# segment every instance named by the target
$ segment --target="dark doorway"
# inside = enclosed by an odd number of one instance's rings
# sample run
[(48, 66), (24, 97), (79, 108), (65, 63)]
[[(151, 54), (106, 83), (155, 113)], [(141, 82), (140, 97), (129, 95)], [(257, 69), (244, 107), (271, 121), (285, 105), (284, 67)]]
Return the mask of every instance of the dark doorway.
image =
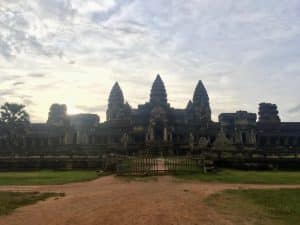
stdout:
[(164, 126), (162, 122), (160, 120), (158, 123), (157, 121), (155, 125), (154, 132), (155, 140), (158, 141), (163, 141), (164, 131)]
[(242, 133), (242, 144), (247, 144), (247, 138), (246, 133)]

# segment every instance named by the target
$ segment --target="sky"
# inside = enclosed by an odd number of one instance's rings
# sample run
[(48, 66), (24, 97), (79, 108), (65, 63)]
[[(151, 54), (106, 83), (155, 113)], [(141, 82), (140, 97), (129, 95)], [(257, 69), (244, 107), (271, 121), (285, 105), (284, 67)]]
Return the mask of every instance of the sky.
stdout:
[(238, 110), (245, 110), (257, 113), (259, 102), (269, 102), (277, 104), (282, 121), (300, 121), (300, 0), (294, 0), (168, 0), (20, 0), (0, 0), (0, 104), (7, 102), (15, 102), (25, 104), (33, 122), (46, 122), (50, 105), (54, 103), (67, 104), (69, 114), (82, 113), (97, 113), (104, 122), (109, 93), (115, 81), (119, 82), (126, 99), (133, 108), (149, 100), (151, 86), (157, 74), (161, 75), (167, 90), (169, 103), (176, 108), (185, 108), (192, 95), (198, 80), (202, 80), (209, 94), (213, 120), (217, 122), (220, 112), (234, 112)]

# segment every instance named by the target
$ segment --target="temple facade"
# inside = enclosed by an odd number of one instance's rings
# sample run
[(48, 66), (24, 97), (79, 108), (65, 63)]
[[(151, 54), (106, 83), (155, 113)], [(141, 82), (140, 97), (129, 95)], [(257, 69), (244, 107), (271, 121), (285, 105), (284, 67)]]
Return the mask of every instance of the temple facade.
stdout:
[[(173, 108), (168, 101), (166, 89), (162, 78), (158, 74), (151, 88), (149, 101), (140, 105), (136, 108), (132, 108), (124, 99), (124, 95), (118, 81), (114, 84), (109, 95), (105, 122), (100, 123), (100, 118), (94, 114), (81, 114), (69, 116), (65, 105), (54, 104), (51, 106), (47, 122), (43, 124), (31, 124), (19, 144), (22, 149), (36, 149), (46, 147), (83, 145), (114, 150), (128, 154), (144, 153), (163, 154), (193, 154), (202, 150), (217, 149), (291, 149), (300, 147), (300, 122), (281, 122), (276, 104), (262, 103), (259, 106), (258, 119), (256, 113), (250, 113), (246, 111), (238, 111), (234, 113), (220, 113), (218, 123), (211, 120), (211, 110), (208, 93), (203, 83), (199, 81), (195, 88), (192, 98), (184, 109)], [(10, 149), (4, 132), (0, 130), (0, 141), (1, 149)]]

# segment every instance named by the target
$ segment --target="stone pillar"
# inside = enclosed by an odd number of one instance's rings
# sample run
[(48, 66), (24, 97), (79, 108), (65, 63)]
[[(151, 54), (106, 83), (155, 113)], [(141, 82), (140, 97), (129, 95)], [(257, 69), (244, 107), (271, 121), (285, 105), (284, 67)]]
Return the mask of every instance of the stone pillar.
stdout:
[(271, 143), (271, 137), (267, 136), (266, 137), (266, 144), (268, 147)]
[(52, 144), (51, 138), (49, 136), (48, 138), (48, 145), (51, 146)]
[(80, 144), (81, 142), (80, 138), (81, 138), (80, 132), (78, 130), (76, 133), (77, 138), (76, 139), (76, 144)]
[(252, 130), (251, 129), (252, 143), (252, 144), (256, 144), (256, 140), (257, 142), (255, 132)]
[(276, 146), (279, 146), (280, 144), (280, 137), (278, 136), (276, 136), (276, 141), (275, 142)]
[(258, 146), (262, 143), (259, 142), (261, 141), (260, 136), (257, 136), (256, 141), (257, 146)]
[(293, 137), (292, 145), (295, 146), (297, 145), (297, 137)]
[(240, 132), (235, 132), (235, 144), (241, 144), (242, 142), (242, 137)]
[(33, 144), (31, 146), (34, 148), (36, 148), (36, 142), (35, 138), (32, 138), (31, 143)]
[(284, 137), (284, 145), (287, 146), (288, 144), (288, 140), (289, 138), (288, 137)]
[(152, 127), (150, 129), (150, 141), (154, 141), (154, 131)]
[(164, 135), (163, 140), (167, 142), (168, 140), (168, 134), (167, 129), (168, 128), (164, 127)]
[(22, 146), (23, 144), (23, 148), (26, 148), (26, 143), (27, 145), (26, 141), (26, 137), (24, 135), (22, 139), (23, 142)]
[(170, 131), (169, 136), (169, 141), (172, 142), (173, 140), (172, 133)]

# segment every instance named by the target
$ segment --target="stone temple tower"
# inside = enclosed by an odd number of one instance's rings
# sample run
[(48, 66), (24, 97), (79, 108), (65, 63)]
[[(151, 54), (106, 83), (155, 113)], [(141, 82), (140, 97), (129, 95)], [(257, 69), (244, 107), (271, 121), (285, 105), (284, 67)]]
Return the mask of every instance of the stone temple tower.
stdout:
[(107, 121), (112, 120), (118, 119), (118, 116), (120, 111), (124, 106), (124, 98), (123, 93), (118, 83), (119, 82), (116, 82), (113, 87), (110, 93), (108, 103), (107, 117)]
[(166, 91), (165, 86), (159, 74), (158, 74), (154, 82), (151, 90), (150, 99), (150, 103), (153, 105), (166, 106), (167, 104), (167, 95)]
[(198, 83), (194, 92), (193, 101), (193, 107), (194, 119), (196, 123), (199, 123), (204, 126), (208, 124), (211, 120), (211, 111), (209, 101), (209, 99), (206, 88), (204, 86), (201, 80)]

